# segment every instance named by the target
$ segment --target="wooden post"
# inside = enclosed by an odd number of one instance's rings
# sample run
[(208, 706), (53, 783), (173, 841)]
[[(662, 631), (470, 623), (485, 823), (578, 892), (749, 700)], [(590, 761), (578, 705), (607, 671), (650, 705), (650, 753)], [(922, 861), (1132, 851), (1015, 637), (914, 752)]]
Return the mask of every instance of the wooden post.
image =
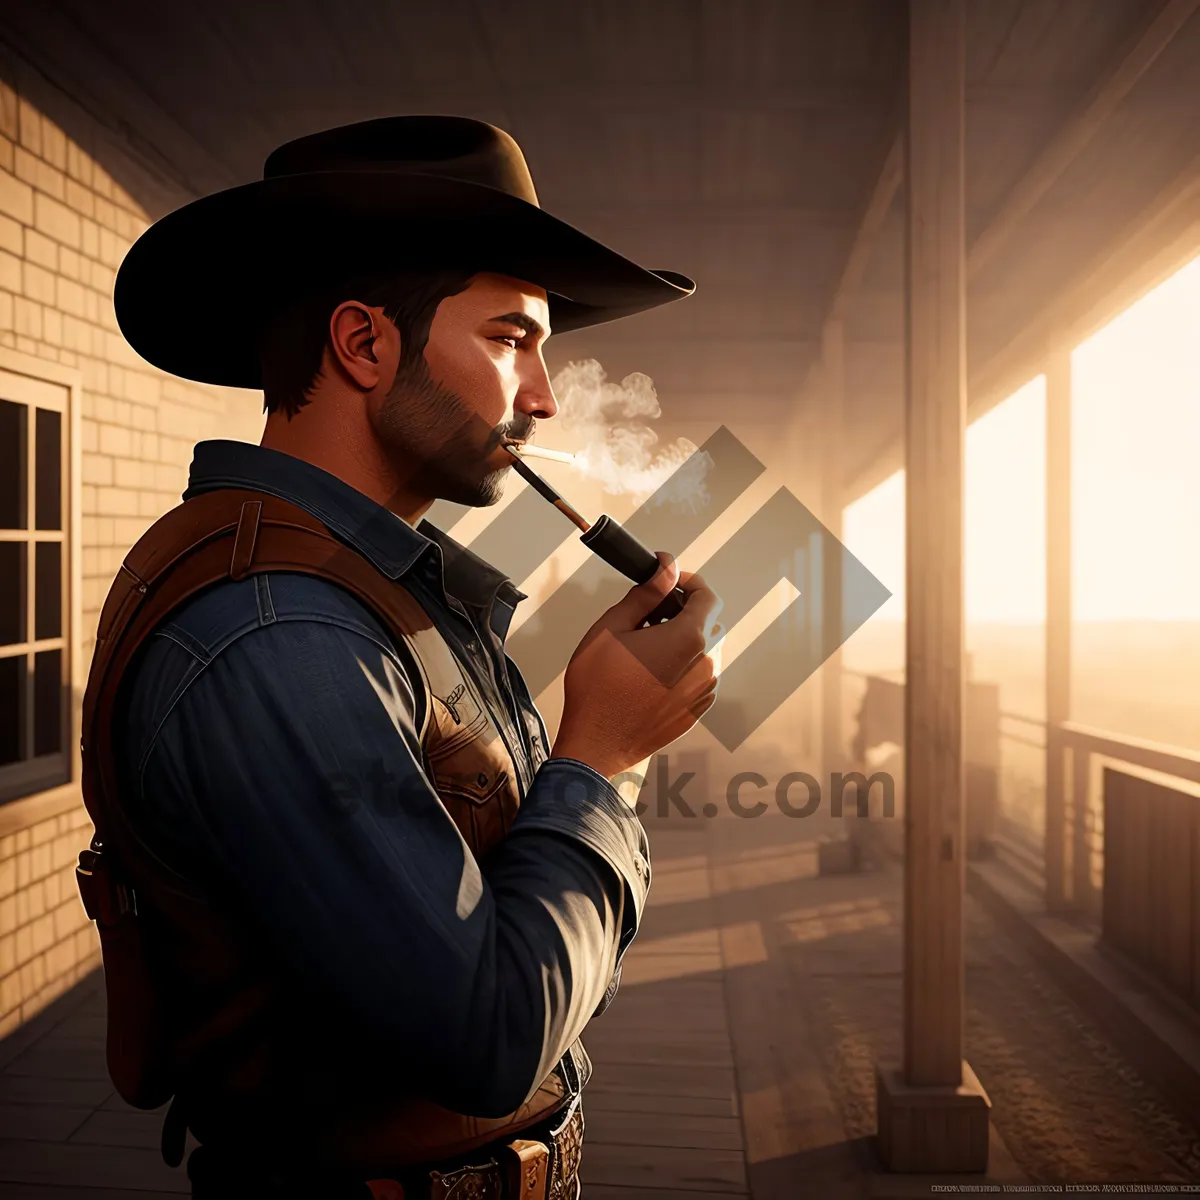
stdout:
[(964, 0), (909, 0), (906, 270), (907, 304), (907, 498), (906, 839), (904, 933), (904, 1062), (899, 1069), (880, 1064), (877, 1070), (878, 1142), (881, 1160), (890, 1171), (963, 1172), (986, 1170), (989, 1138), (987, 1095), (962, 1057), (964, 1015), (963, 906), (965, 876), (963, 484), (966, 413), (964, 149)]
[[(822, 384), (820, 392), (822, 441), (821, 456), (821, 520), (835, 538), (842, 540), (843, 479), (841, 467), (845, 457), (842, 452), (844, 392), (844, 327), (841, 321), (830, 321), (825, 326), (822, 337)], [(842, 725), (842, 654), (840, 647), (822, 665), (822, 758), (826, 775), (843, 769)], [(821, 570), (823, 620), (840, 628), (843, 612), (841, 554), (828, 554)]]
[(1048, 910), (1061, 910), (1067, 906), (1066, 787), (1064, 749), (1059, 730), (1070, 715), (1071, 634), (1071, 578), (1072, 550), (1071, 525), (1071, 366), (1069, 353), (1063, 349), (1052, 354), (1046, 368), (1046, 570), (1045, 675), (1046, 738), (1044, 831), (1045, 901)]

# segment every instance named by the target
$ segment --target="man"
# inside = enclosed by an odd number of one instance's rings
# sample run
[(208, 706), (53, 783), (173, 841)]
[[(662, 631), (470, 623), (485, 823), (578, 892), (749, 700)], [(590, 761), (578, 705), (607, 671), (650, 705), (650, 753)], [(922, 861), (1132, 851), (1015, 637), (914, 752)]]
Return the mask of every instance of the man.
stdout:
[[(194, 1195), (476, 1197), (577, 1195), (582, 1116), (578, 1095), (592, 1070), (578, 1035), (611, 1000), (650, 885), (646, 836), (612, 780), (687, 730), (714, 700), (715, 596), (663, 554), (661, 572), (599, 617), (567, 665), (563, 718), (553, 746), (503, 640), (521, 594), (499, 573), (420, 519), (436, 498), (483, 506), (499, 499), (508, 468), (504, 438), (526, 438), (557, 411), (542, 352), (549, 333), (624, 316), (689, 294), (690, 280), (643, 270), (540, 210), (519, 148), (499, 129), (459, 118), (392, 118), (317, 134), (282, 147), (268, 159), (264, 181), (197, 201), (154, 225), (129, 252), (117, 281), (118, 320), (131, 345), (157, 366), (200, 381), (263, 388), (268, 415), (261, 448), (217, 440), (197, 445), (184, 504), (162, 519), (132, 552), (105, 608), (84, 711), (85, 789), (100, 837), (132, 887), (145, 956), (130, 967), (128, 938), (105, 941), (110, 1007), (110, 1066), (137, 1103), (176, 1095), (164, 1132), (164, 1156), (176, 1162), (185, 1121), (202, 1145), (188, 1160)], [(683, 613), (663, 626), (639, 627), (677, 581), (689, 594)], [(148, 1050), (152, 991), (162, 1015), (161, 1051)]]

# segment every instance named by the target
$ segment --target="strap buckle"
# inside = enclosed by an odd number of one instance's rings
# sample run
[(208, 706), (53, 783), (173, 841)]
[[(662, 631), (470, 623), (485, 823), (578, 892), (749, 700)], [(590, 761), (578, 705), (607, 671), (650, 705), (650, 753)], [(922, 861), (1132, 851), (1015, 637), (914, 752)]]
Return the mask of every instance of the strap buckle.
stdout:
[(89, 848), (80, 853), (76, 873), (77, 886), (88, 918), (106, 929), (118, 924), (124, 916), (137, 916), (137, 898), (133, 888), (115, 877), (111, 858), (98, 837), (94, 837)]

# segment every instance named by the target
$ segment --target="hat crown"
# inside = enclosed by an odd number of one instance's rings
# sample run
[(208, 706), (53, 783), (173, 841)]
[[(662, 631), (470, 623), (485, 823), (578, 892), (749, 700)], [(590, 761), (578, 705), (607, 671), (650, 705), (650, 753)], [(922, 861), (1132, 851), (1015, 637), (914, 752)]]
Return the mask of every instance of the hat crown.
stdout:
[(483, 121), (453, 116), (402, 116), (377, 119), (326, 130), (285, 143), (270, 154), (264, 163), (264, 179), (310, 173), (355, 170), (441, 177), (494, 188), (535, 205), (539, 204), (530, 174), (520, 147), (508, 133)]

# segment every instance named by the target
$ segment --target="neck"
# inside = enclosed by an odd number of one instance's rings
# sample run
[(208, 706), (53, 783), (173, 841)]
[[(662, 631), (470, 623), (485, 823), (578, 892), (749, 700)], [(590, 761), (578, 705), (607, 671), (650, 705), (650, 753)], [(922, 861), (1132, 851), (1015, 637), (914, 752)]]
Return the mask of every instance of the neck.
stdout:
[(271, 412), (267, 418), (260, 445), (306, 461), (333, 475), (412, 525), (417, 523), (433, 503), (434, 497), (423, 493), (391, 463), (371, 431), (359, 406), (356, 412), (338, 412), (343, 406), (314, 398), (314, 402), (290, 419), (281, 411)]

